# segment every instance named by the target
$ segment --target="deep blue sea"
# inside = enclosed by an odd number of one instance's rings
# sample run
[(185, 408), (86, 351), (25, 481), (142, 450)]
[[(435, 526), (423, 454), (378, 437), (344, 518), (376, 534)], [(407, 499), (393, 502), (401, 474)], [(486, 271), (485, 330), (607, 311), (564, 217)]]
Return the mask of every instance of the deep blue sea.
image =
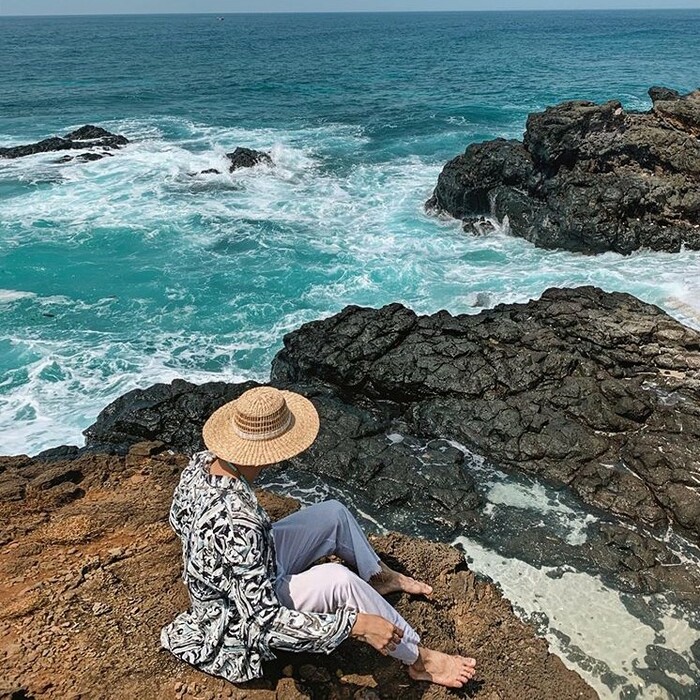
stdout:
[[(459, 222), (427, 216), (423, 209), (443, 164), (473, 142), (498, 137), (521, 137), (527, 114), (568, 98), (620, 99), (627, 109), (648, 110), (647, 88), (659, 83), (685, 92), (700, 86), (700, 10), (681, 11), (605, 12), (238, 15), (189, 15), (23, 18), (0, 17), (0, 146), (27, 143), (92, 123), (125, 135), (133, 142), (110, 158), (90, 163), (56, 163), (57, 153), (0, 162), (0, 435), (3, 454), (29, 453), (59, 444), (82, 444), (82, 432), (108, 402), (130, 389), (182, 377), (192, 381), (265, 379), (284, 334), (307, 321), (335, 313), (348, 304), (380, 306), (398, 300), (421, 312), (475, 313), (486, 306), (538, 297), (546, 287), (588, 284), (628, 291), (695, 325), (700, 323), (700, 253), (585, 256), (538, 249), (503, 232), (476, 238), (462, 232)], [(562, 623), (554, 639), (565, 658), (590, 678), (618, 678), (614, 697), (674, 697), (674, 683), (689, 687), (675, 664), (658, 687), (635, 669), (662, 627), (669, 648), (687, 658), (700, 633), (676, 614), (663, 623), (643, 624), (593, 580), (586, 605), (580, 619)], [(554, 578), (510, 568), (513, 582), (534, 581), (527, 594), (509, 588), (504, 568), (499, 575), (511, 597), (532, 613), (545, 596), (561, 614), (572, 588), (556, 589)], [(270, 151), (276, 165), (227, 174), (224, 154), (240, 145)], [(560, 640), (571, 630), (587, 630), (568, 645)], [(223, 170), (219, 176), (191, 176), (207, 167)], [(502, 564), (484, 558), (483, 568)]]

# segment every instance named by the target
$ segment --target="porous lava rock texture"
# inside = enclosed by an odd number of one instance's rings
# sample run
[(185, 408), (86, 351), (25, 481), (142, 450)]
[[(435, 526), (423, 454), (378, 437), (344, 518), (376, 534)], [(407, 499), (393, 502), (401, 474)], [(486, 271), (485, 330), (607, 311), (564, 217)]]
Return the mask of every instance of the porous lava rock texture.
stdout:
[[(574, 565), (627, 592), (650, 593), (671, 590), (687, 600), (696, 601), (700, 590), (696, 568), (682, 563), (663, 541), (668, 523), (697, 542), (700, 526), (698, 439), (700, 435), (700, 335), (656, 308), (627, 295), (586, 287), (575, 289), (552, 289), (527, 304), (502, 305), (476, 315), (452, 316), (445, 311), (421, 317), (397, 303), (380, 309), (348, 307), (336, 316), (304, 325), (287, 337), (273, 364), (271, 384), (307, 395), (320, 413), (321, 429), (312, 447), (289, 462), (291, 479), (319, 479), (350, 503), (407, 534), (426, 532), (447, 542), (465, 532), (489, 542), (505, 555), (523, 558), (537, 566)], [(178, 380), (128, 392), (107, 406), (86, 432), (86, 447), (58, 447), (35, 456), (46, 464), (100, 451), (125, 454), (135, 442), (157, 440), (184, 454), (203, 449), (201, 427), (214, 410), (257, 384), (214, 382), (200, 385)], [(573, 546), (560, 535), (533, 525), (511, 531), (508, 523), (491, 532), (483, 487), (484, 473), (495, 468), (519, 472), (567, 489), (593, 509), (595, 524), (590, 526), (585, 544)], [(16, 478), (7, 494), (21, 494), (28, 484)], [(465, 446), (477, 457), (464, 459)]]
[[(283, 654), (265, 666), (263, 679), (238, 686), (198, 671), (160, 648), (159, 630), (190, 604), (181, 577), (181, 545), (167, 523), (171, 496), (187, 458), (155, 442), (136, 444), (127, 455), (85, 454), (71, 461), (55, 461), (42, 487), (30, 489), (20, 499), (0, 501), (0, 697), (49, 700), (71, 698), (153, 698), (157, 700), (304, 700), (435, 700), (463, 697), (503, 700), (526, 697), (536, 700), (592, 700), (598, 696), (575, 672), (568, 670), (530, 626), (520, 621), (495, 586), (477, 578), (466, 566), (461, 555), (452, 547), (392, 534), (372, 539), (374, 546), (387, 563), (431, 582), (435, 590), (432, 600), (396, 595), (391, 599), (405, 618), (418, 629), (426, 645), (448, 652), (458, 651), (478, 657), (479, 670), (476, 679), (460, 692), (412, 681), (401, 664), (357, 642), (347, 640), (331, 655)], [(8, 490), (7, 474), (18, 474), (32, 482), (48, 463), (21, 456), (0, 458), (0, 489)], [(294, 511), (299, 503), (258, 491), (259, 500), (275, 520)], [(62, 486), (78, 481), (81, 489), (68, 495)]]
[[(106, 151), (120, 148), (129, 143), (129, 139), (122, 135), (112, 133), (100, 127), (92, 125), (86, 125), (63, 136), (54, 136), (35, 143), (10, 147), (0, 147), (0, 158), (13, 159), (41, 153), (59, 151), (98, 148)], [(78, 158), (85, 161), (101, 159), (102, 154), (91, 152), (81, 154)], [(66, 162), (63, 158), (60, 162)]]
[(308, 323), (285, 337), (284, 346), (273, 362), (272, 379), (280, 385), (316, 382), (332, 387), (355, 404), (399, 413), (414, 435), (456, 440), (500, 466), (528, 472), (569, 487), (586, 502), (612, 514), (662, 529), (670, 522), (696, 540), (700, 539), (700, 333), (677, 322), (660, 309), (624, 293), (608, 293), (592, 286), (571, 289), (548, 289), (540, 299), (523, 304), (500, 305), (476, 315), (453, 316), (445, 311), (421, 317), (398, 303), (375, 309), (350, 306), (331, 318)]
[(600, 104), (579, 100), (565, 102), (529, 116), (523, 141), (499, 139), (470, 145), (464, 153), (445, 164), (432, 197), (426, 203), (427, 209), (447, 213), (464, 221), (465, 230), (479, 232), (479, 219), (487, 214), (507, 223), (510, 233), (544, 248), (558, 248), (591, 254), (613, 251), (624, 255), (641, 248), (677, 253), (683, 247), (700, 249), (700, 89), (683, 96), (669, 88), (653, 87), (649, 92), (654, 107), (645, 113), (626, 111), (618, 100)]

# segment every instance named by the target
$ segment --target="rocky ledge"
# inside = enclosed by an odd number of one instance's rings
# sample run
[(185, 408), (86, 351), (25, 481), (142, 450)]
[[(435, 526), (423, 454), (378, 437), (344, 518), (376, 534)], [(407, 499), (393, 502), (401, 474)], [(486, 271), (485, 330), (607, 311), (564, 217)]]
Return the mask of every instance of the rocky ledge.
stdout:
[[(172, 493), (187, 458), (155, 442), (135, 445), (126, 456), (87, 454), (71, 461), (59, 460), (51, 464), (26, 457), (0, 457), (0, 484), (23, 479), (28, 487), (17, 501), (0, 500), (0, 580), (0, 656), (3, 660), (0, 695), (17, 700), (35, 698), (115, 698), (279, 700), (325, 699), (360, 700), (468, 697), (501, 700), (526, 696), (534, 700), (596, 698), (597, 694), (547, 650), (547, 644), (519, 619), (494, 586), (474, 577), (454, 548), (394, 534), (374, 538), (374, 546), (390, 564), (430, 581), (436, 590), (432, 600), (396, 596), (392, 601), (421, 634), (426, 644), (443, 650), (473, 653), (479, 660), (479, 674), (465, 691), (454, 692), (411, 681), (398, 663), (350, 640), (329, 656), (284, 655), (266, 666), (264, 679), (238, 687), (196, 671), (159, 648), (159, 629), (189, 604), (181, 578), (181, 546), (166, 522)], [(295, 502), (260, 491), (259, 498), (274, 520), (298, 508)]]
[[(69, 150), (90, 149), (98, 148), (107, 151), (120, 148), (129, 143), (128, 139), (122, 135), (114, 134), (100, 127), (90, 125), (86, 125), (61, 137), (57, 136), (48, 138), (36, 143), (11, 147), (0, 148), (0, 158), (13, 159), (41, 153)], [(86, 152), (77, 157), (83, 161), (96, 160), (108, 154), (93, 152)], [(72, 158), (64, 155), (58, 162), (66, 162)]]
[(700, 90), (682, 96), (676, 91), (657, 87), (649, 90), (654, 107), (647, 113), (627, 112), (617, 100), (601, 104), (585, 101), (569, 101), (529, 116), (523, 141), (498, 139), (469, 146), (464, 153), (447, 163), (440, 175), (436, 188), (426, 207), (464, 220), (465, 231), (481, 232), (484, 214), (507, 222), (510, 232), (544, 248), (559, 248), (592, 254), (610, 251), (626, 254), (641, 248), (677, 253), (683, 246), (700, 249)]
[[(668, 525), (697, 543), (700, 539), (700, 499), (697, 443), (700, 436), (700, 333), (681, 325), (658, 308), (627, 295), (585, 287), (576, 289), (551, 289), (529, 304), (501, 305), (477, 315), (452, 316), (445, 311), (421, 317), (397, 303), (378, 310), (351, 306), (331, 318), (307, 324), (287, 336), (273, 364), (272, 383), (309, 395), (321, 414), (321, 430), (313, 447), (290, 463), (295, 478), (322, 479), (346, 499), (398, 530), (450, 539), (466, 532), (508, 556), (517, 556), (539, 566), (570, 566), (599, 576), (622, 591), (648, 593), (670, 590), (699, 603), (700, 573), (672, 552), (665, 538)], [(74, 458), (96, 450), (123, 454), (136, 442), (154, 439), (187, 454), (203, 448), (200, 427), (211, 412), (255, 384), (210, 383), (199, 386), (180, 380), (127, 393), (105, 408), (86, 433), (86, 447), (62, 447), (37, 455), (43, 461)], [(514, 511), (498, 526), (500, 540), (494, 540), (494, 522), (487, 517), (482, 474), (498, 467), (562, 489), (592, 516), (585, 543), (572, 544), (561, 534), (518, 520)], [(6, 497), (21, 498), (28, 484), (20, 479), (7, 483)]]

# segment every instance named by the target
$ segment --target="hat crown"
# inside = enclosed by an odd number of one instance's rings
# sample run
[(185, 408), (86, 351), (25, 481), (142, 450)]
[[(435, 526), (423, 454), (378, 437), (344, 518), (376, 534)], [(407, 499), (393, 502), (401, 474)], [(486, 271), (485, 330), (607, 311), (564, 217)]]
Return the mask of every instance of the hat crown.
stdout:
[(272, 387), (258, 387), (246, 391), (235, 401), (232, 416), (232, 420), (234, 432), (244, 439), (257, 440), (270, 439), (279, 435), (289, 427), (292, 417), (282, 392)]

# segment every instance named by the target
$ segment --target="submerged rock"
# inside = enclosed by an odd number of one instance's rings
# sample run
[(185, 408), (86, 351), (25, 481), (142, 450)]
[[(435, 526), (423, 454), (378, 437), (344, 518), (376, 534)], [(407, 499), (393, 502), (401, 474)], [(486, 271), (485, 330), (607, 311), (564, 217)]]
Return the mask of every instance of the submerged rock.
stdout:
[(271, 156), (267, 153), (243, 147), (238, 147), (232, 152), (226, 154), (226, 158), (230, 161), (229, 172), (232, 172), (238, 169), (252, 167), (259, 164), (274, 165)]
[[(12, 159), (46, 152), (92, 148), (117, 149), (129, 143), (128, 139), (122, 135), (114, 134), (100, 127), (90, 125), (86, 125), (61, 137), (51, 137), (35, 143), (5, 148), (0, 148), (0, 158), (7, 158)], [(82, 160), (96, 160), (104, 156), (97, 153), (84, 153), (77, 157)], [(71, 158), (66, 156), (56, 162), (65, 162)]]
[(470, 145), (463, 154), (448, 162), (439, 176), (437, 186), (426, 207), (463, 219), (490, 214), (509, 224), (510, 232), (545, 248), (559, 248), (592, 254), (610, 251), (627, 254), (640, 248), (676, 252), (683, 246), (700, 249), (700, 120), (700, 90), (684, 96), (666, 88), (654, 87), (650, 91), (654, 107), (647, 113), (626, 112), (617, 100), (601, 104), (572, 100), (529, 116), (523, 142), (502, 139)]

